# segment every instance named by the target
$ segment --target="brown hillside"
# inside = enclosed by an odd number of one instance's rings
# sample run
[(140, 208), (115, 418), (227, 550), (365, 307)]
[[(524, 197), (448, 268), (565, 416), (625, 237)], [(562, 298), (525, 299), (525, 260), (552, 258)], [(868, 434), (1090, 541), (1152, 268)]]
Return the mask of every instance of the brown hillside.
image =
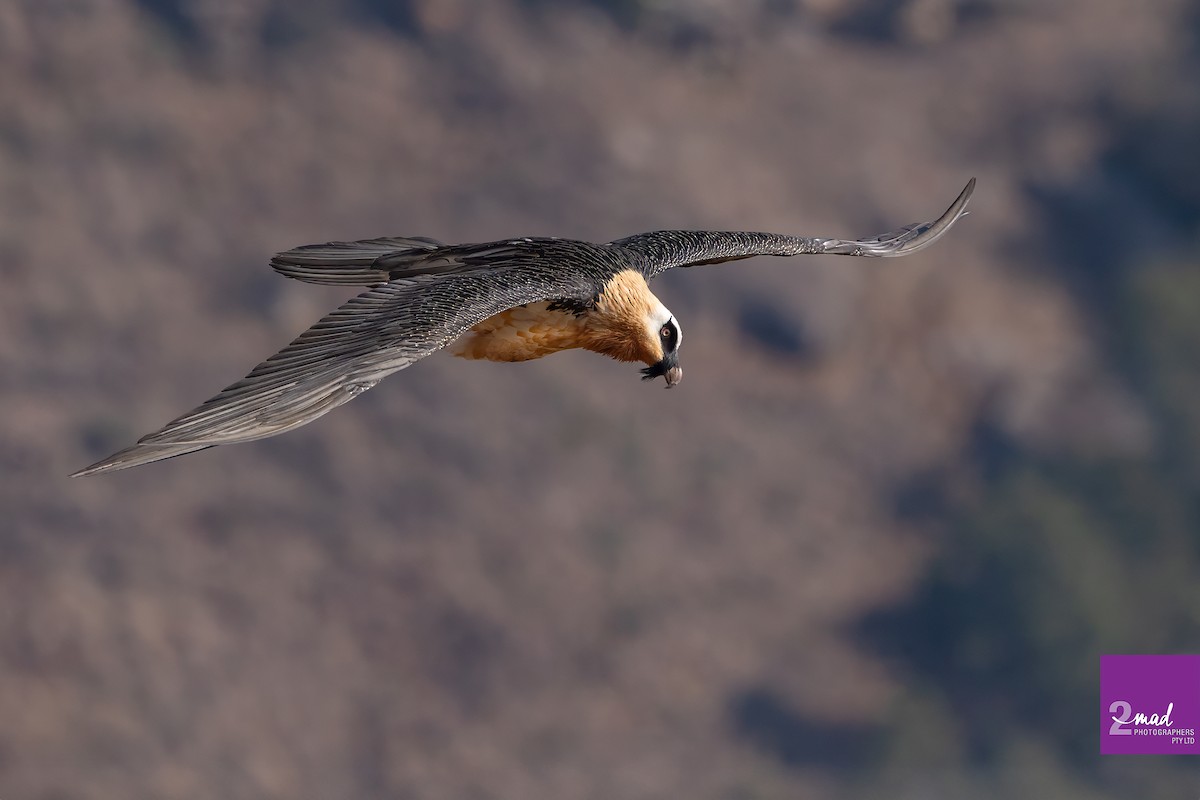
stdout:
[[(897, 508), (897, 494), (929, 472), (952, 473), (955, 493), (978, 490), (968, 452), (981, 419), (1027, 446), (1052, 452), (1140, 453), (1151, 435), (1144, 413), (1111, 372), (1070, 292), (1058, 279), (1029, 185), (1071, 186), (1094, 169), (1110, 138), (1091, 101), (1102, 92), (1133, 103), (1180, 50), (1185, 2), (1157, 0), (1135, 15), (1119, 0), (1043, 4), (925, 0), (878, 5), (841, 0), (774, 3), (380, 2), (165, 0), (16, 0), (0, 6), (0, 464), (0, 798), (827, 798), (853, 793), (905, 680), (845, 634), (852, 622), (907, 595), (937, 542)], [(742, 228), (831, 236), (871, 234), (939, 213), (972, 175), (980, 180), (971, 216), (934, 248), (902, 261), (764, 259), (667, 275), (654, 289), (683, 323), (685, 381), (669, 393), (638, 380), (637, 369), (577, 353), (512, 367), (432, 357), (301, 432), (75, 482), (64, 476), (198, 404), (349, 295), (279, 279), (265, 264), (272, 253), (306, 242), (397, 234), (470, 242), (523, 234), (607, 240), (655, 227)], [(769, 746), (772, 714), (786, 715), (791, 751)]]

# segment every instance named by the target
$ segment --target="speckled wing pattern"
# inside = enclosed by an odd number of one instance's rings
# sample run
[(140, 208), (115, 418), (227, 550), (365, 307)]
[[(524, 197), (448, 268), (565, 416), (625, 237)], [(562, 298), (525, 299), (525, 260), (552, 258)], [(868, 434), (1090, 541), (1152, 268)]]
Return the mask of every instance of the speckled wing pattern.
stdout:
[[(385, 377), (441, 349), (472, 326), (495, 314), (524, 303), (557, 299), (586, 300), (594, 296), (607, 276), (624, 267), (609, 248), (551, 239), (524, 239), (440, 249), (432, 271), (392, 280), (360, 294), (323, 318), (276, 354), (199, 407), (139, 440), (137, 444), (74, 474), (80, 476), (129, 467), (221, 444), (249, 441), (279, 434), (307, 423), (369, 389)], [(569, 246), (570, 258), (560, 251)]]
[(647, 280), (673, 268), (715, 264), (757, 256), (836, 255), (867, 257), (897, 257), (910, 255), (932, 245), (959, 219), (967, 213), (966, 206), (974, 191), (976, 180), (972, 178), (954, 202), (941, 217), (931, 222), (912, 224), (878, 236), (856, 240), (792, 236), (772, 233), (672, 230), (649, 232), (613, 241), (611, 245), (639, 254), (648, 266)]

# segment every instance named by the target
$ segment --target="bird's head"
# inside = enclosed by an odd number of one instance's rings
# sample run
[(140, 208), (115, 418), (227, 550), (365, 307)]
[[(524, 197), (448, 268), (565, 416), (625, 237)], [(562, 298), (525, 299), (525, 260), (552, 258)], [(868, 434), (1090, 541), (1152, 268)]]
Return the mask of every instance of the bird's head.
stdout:
[(647, 341), (644, 350), (648, 355), (644, 360), (649, 366), (641, 370), (644, 380), (650, 380), (663, 376), (669, 389), (679, 383), (682, 377), (682, 370), (678, 360), (678, 353), (682, 338), (682, 332), (677, 322), (668, 310), (659, 304), (658, 309), (647, 318)]

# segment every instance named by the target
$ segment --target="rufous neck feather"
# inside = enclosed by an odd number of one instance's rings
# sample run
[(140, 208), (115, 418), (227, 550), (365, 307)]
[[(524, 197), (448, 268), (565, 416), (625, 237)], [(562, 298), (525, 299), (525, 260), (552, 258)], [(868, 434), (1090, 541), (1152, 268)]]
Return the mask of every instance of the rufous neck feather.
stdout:
[(623, 271), (609, 280), (596, 302), (583, 336), (583, 347), (621, 361), (639, 361), (649, 364), (655, 363), (663, 357), (662, 346), (653, 330), (653, 320), (664, 311), (661, 303), (650, 291), (642, 275), (633, 271)]

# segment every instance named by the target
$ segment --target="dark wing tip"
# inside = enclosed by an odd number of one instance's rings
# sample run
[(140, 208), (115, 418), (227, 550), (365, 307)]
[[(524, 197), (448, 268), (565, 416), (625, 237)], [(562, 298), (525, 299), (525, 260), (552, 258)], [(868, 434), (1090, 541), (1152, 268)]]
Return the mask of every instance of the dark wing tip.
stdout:
[(961, 218), (970, 213), (965, 209), (976, 188), (976, 179), (972, 177), (951, 206), (937, 219), (931, 222), (911, 224), (873, 238), (852, 241), (832, 240), (827, 242), (823, 251), (827, 253), (871, 257), (897, 257), (910, 255), (924, 249), (938, 240)]

